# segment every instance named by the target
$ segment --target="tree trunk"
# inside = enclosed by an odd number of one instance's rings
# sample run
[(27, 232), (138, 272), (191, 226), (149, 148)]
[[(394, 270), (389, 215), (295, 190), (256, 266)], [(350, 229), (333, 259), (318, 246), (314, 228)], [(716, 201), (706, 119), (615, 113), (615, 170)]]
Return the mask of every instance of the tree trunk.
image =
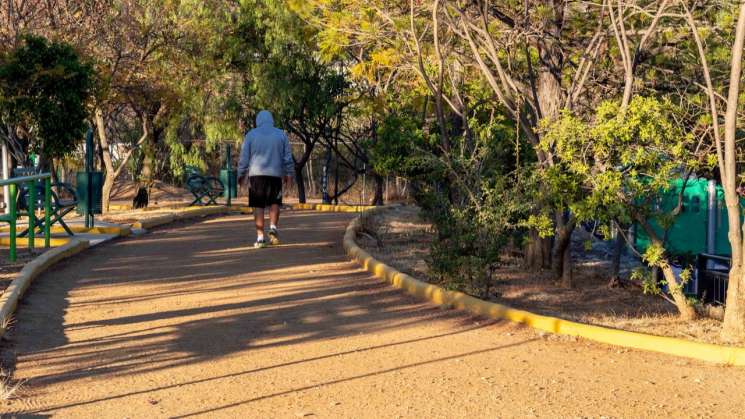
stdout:
[[(696, 312), (694, 307), (690, 305), (683, 291), (683, 284), (676, 278), (669, 261), (663, 257), (662, 263), (658, 265), (667, 284), (668, 292), (672, 297), (677, 309), (679, 310), (680, 318), (684, 320), (692, 320), (696, 318)], [(653, 245), (662, 247), (664, 249), (663, 243), (657, 233), (652, 227), (652, 225), (636, 213), (634, 217), (640, 227), (643, 228)], [(654, 280), (658, 277), (654, 274)]]
[(154, 181), (154, 164), (155, 166), (154, 147), (151, 141), (144, 145), (143, 149), (144, 153), (143, 163), (140, 175), (137, 182), (138, 190), (133, 202), (133, 208), (145, 208), (149, 206), (150, 190)]
[(300, 203), (306, 203), (306, 195), (304, 179), (303, 172), (303, 167), (296, 164), (295, 167), (295, 178), (297, 187), (298, 201)]
[(623, 237), (620, 231), (622, 227), (616, 223), (614, 223), (615, 236), (613, 239), (613, 244), (611, 262), (609, 282), (608, 286), (611, 288), (619, 286), (621, 284), (620, 271), (620, 265), (624, 242)]
[(722, 336), (726, 341), (733, 342), (741, 342), (745, 341), (745, 287), (742, 285), (745, 284), (745, 271), (739, 266), (733, 264), (733, 268), (729, 271), (729, 277), (726, 301), (726, 308), (722, 332)]
[(116, 176), (105, 127), (105, 120), (103, 115), (103, 111), (100, 107), (96, 107), (95, 112), (95, 118), (100, 148), (104, 165), (105, 176), (102, 193), (102, 209), (104, 213), (109, 212), (111, 195)]
[[(560, 283), (562, 287), (570, 289), (575, 287), (573, 272), (573, 261), (571, 255), (571, 245), (569, 244), (564, 246), (561, 258), (563, 262), (562, 265), (561, 279)], [(571, 237), (571, 233), (568, 233), (569, 237)]]
[[(745, 340), (745, 277), (743, 268), (744, 250), (740, 200), (737, 191), (739, 181), (737, 166), (738, 155), (736, 142), (737, 138), (738, 107), (740, 95), (740, 84), (742, 73), (743, 49), (745, 45), (745, 3), (741, 3), (736, 28), (735, 40), (732, 47), (732, 54), (730, 70), (730, 78), (724, 128), (725, 132), (724, 153), (718, 150), (720, 166), (720, 171), (722, 175), (729, 222), (729, 239), (732, 251), (732, 265), (730, 271), (722, 336), (726, 341), (739, 342)], [(720, 147), (719, 141), (716, 147)]]
[(524, 268), (534, 271), (538, 271), (552, 267), (551, 266), (551, 242), (550, 238), (542, 238), (535, 229), (528, 232), (528, 241), (525, 250)]
[(683, 291), (683, 286), (678, 281), (669, 263), (665, 263), (660, 268), (663, 274), (663, 276), (668, 285), (668, 289), (678, 310), (682, 320), (694, 320), (697, 316), (697, 314), (694, 307), (688, 303), (687, 299)]
[(563, 287), (570, 288), (574, 288), (573, 275), (573, 270), (571, 254), (571, 239), (575, 224), (573, 220), (565, 220), (564, 214), (557, 214), (556, 220), (557, 224), (556, 231), (557, 231), (552, 253), (552, 270), (556, 279), (560, 282)]
[(307, 163), (308, 177), (309, 191), (312, 196), (315, 196), (317, 193), (316, 181), (315, 180), (313, 164), (313, 159), (309, 159)]
[(377, 173), (373, 173), (373, 176), (375, 184), (375, 191), (374, 196), (372, 201), (372, 205), (377, 206), (384, 205), (384, 178)]

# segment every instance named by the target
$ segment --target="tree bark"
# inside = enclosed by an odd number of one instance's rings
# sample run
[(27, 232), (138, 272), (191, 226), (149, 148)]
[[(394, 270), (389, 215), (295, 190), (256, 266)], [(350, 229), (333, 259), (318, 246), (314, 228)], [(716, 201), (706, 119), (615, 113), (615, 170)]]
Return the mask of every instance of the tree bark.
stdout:
[(384, 178), (377, 173), (373, 173), (374, 180), (375, 184), (375, 191), (374, 196), (372, 201), (372, 205), (377, 206), (384, 205)]
[[(563, 262), (562, 265), (561, 279), (560, 283), (562, 287), (570, 289), (575, 287), (573, 272), (573, 263), (571, 253), (571, 247), (570, 243), (565, 245), (563, 249), (561, 258)], [(571, 238), (571, 232), (567, 234)]]
[[(696, 318), (696, 313), (695, 309), (688, 301), (683, 291), (683, 284), (676, 278), (671, 266), (669, 259), (665, 256), (663, 256), (660, 264), (657, 265), (662, 272), (664, 278), (667, 283), (668, 292), (672, 297), (677, 309), (682, 320), (691, 320)], [(663, 247), (663, 242), (652, 227), (653, 226), (639, 215), (634, 215), (639, 226), (643, 228), (650, 240), (652, 244)], [(654, 278), (656, 281), (656, 274)]]
[(551, 242), (550, 238), (542, 238), (535, 229), (528, 232), (528, 241), (525, 249), (524, 268), (534, 271), (539, 271), (543, 269), (547, 269), (551, 267)]
[(745, 3), (741, 3), (736, 29), (735, 40), (733, 44), (730, 75), (730, 80), (724, 126), (725, 127), (724, 156), (724, 167), (720, 167), (723, 180), (729, 225), (729, 236), (732, 252), (732, 264), (729, 277), (725, 313), (722, 332), (722, 336), (726, 341), (740, 342), (745, 340), (745, 277), (743, 268), (745, 255), (741, 217), (740, 197), (737, 192), (737, 157), (736, 141), (739, 94), (742, 72), (743, 48), (745, 45)]
[(298, 199), (299, 203), (306, 203), (306, 195), (304, 179), (303, 172), (303, 167), (296, 164), (295, 167), (295, 178), (297, 187)]
[[(155, 145), (154, 143), (155, 137), (143, 145), (143, 155), (144, 153), (142, 168), (141, 172), (137, 180), (138, 190), (133, 202), (133, 208), (145, 208), (149, 205), (149, 201), (151, 188), (154, 182), (155, 156)], [(147, 115), (143, 115), (143, 125), (145, 133), (149, 132), (150, 122)], [(148, 139), (148, 135), (144, 135), (144, 139)]]
[(609, 287), (612, 288), (621, 285), (620, 271), (621, 253), (622, 255), (624, 241), (623, 236), (620, 231), (622, 227), (618, 224), (614, 222), (615, 236), (613, 239), (613, 245), (610, 270)]
[(678, 311), (681, 319), (686, 321), (690, 320), (694, 320), (697, 316), (695, 309), (691, 304), (689, 304), (682, 290), (682, 285), (678, 283), (678, 281), (671, 267), (667, 262), (660, 267), (663, 274), (663, 276), (668, 285), (668, 288)]
[(571, 239), (575, 224), (574, 219), (566, 220), (564, 214), (558, 214), (556, 218), (557, 225), (556, 230), (557, 231), (552, 253), (552, 270), (555, 277), (563, 287), (570, 288), (574, 287), (572, 262), (571, 253)]

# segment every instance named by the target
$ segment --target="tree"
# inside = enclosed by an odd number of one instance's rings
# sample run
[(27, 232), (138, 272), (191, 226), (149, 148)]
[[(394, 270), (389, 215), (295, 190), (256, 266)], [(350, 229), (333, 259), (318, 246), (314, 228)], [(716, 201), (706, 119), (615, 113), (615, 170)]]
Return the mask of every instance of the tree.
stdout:
[[(701, 36), (701, 30), (691, 10), (683, 3), (685, 19), (692, 33), (701, 66), (701, 74), (705, 83), (704, 88), (708, 101), (713, 140), (728, 213), (728, 235), (732, 252), (722, 336), (726, 340), (734, 342), (745, 342), (745, 237), (743, 230), (741, 195), (739, 191), (741, 170), (738, 166), (738, 157), (742, 151), (738, 146), (738, 114), (742, 73), (743, 50), (745, 46), (745, 3), (741, 3), (731, 14), (723, 13), (718, 17), (727, 19), (734, 27), (734, 31), (725, 28), (725, 45), (729, 45), (730, 69), (721, 73), (729, 76), (728, 81), (716, 86), (710, 66), (710, 61), (722, 61), (721, 54), (708, 55)], [(724, 118), (721, 117), (720, 95), (719, 90), (726, 91), (726, 100), (724, 100)]]
[[(561, 160), (560, 169), (553, 177), (572, 176), (582, 186), (584, 198), (571, 203), (570, 208), (579, 221), (601, 220), (605, 222), (604, 230), (608, 236), (614, 220), (626, 224), (634, 222), (648, 235), (652, 243), (643, 256), (646, 263), (661, 270), (673, 302), (685, 320), (696, 318), (696, 312), (683, 293), (684, 280), (679, 280), (673, 272), (664, 232), (674, 222), (682, 207), (682, 192), (675, 209), (659, 208), (657, 201), (663, 192), (670, 189), (672, 179), (684, 178), (683, 190), (690, 173), (701, 167), (703, 155), (696, 155), (699, 149), (691, 134), (685, 134), (672, 117), (676, 110), (670, 103), (662, 103), (656, 99), (636, 96), (627, 105), (620, 101), (608, 101), (600, 105), (592, 121), (586, 122), (566, 112), (543, 135), (544, 147), (554, 149)], [(651, 278), (647, 283), (651, 289), (657, 289), (657, 278)]]
[(30, 151), (40, 154), (45, 161), (61, 157), (70, 152), (83, 137), (86, 128), (87, 106), (91, 98), (93, 69), (90, 64), (84, 63), (73, 49), (67, 44), (49, 41), (40, 37), (28, 35), (23, 37), (22, 42), (18, 48), (0, 57), (0, 136), (9, 146), (18, 161), (23, 161)]

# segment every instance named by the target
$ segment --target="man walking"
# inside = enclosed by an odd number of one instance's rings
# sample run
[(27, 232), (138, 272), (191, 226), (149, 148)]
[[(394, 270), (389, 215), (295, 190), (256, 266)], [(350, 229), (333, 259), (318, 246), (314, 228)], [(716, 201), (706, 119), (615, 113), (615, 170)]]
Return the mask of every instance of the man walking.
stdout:
[(272, 114), (268, 110), (263, 110), (256, 116), (257, 127), (246, 134), (242, 147), (238, 170), (239, 183), (243, 184), (247, 175), (249, 183), (249, 206), (254, 208), (254, 214), (257, 237), (254, 247), (259, 248), (266, 247), (267, 242), (264, 236), (264, 209), (269, 206), (270, 227), (268, 233), (270, 242), (275, 245), (279, 244), (278, 224), (282, 202), (283, 179), (287, 186), (292, 181), (294, 173), (294, 163), (288, 138), (284, 131), (275, 127)]

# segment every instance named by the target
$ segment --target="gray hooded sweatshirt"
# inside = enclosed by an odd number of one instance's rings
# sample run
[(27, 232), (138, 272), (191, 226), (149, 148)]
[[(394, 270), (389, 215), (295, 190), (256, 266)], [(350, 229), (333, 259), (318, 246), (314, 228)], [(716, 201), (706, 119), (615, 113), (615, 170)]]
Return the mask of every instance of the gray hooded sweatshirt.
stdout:
[(238, 177), (243, 176), (247, 171), (249, 176), (267, 176), (278, 177), (294, 175), (294, 162), (288, 138), (284, 131), (274, 127), (273, 115), (269, 111), (263, 110), (256, 116), (257, 127), (246, 134), (242, 147), (238, 168)]

